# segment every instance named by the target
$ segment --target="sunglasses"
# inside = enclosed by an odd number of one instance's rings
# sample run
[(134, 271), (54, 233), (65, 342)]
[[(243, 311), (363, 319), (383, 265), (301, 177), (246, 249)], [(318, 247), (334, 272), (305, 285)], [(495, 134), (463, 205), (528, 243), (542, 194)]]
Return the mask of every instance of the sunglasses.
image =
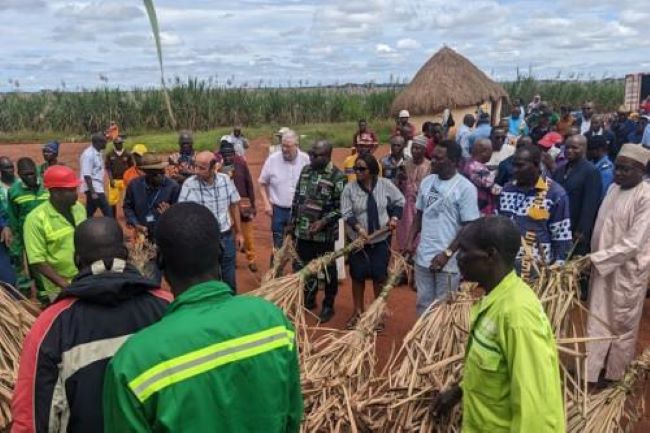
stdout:
[(356, 172), (365, 172), (369, 169), (366, 167), (362, 167), (356, 166), (352, 169)]

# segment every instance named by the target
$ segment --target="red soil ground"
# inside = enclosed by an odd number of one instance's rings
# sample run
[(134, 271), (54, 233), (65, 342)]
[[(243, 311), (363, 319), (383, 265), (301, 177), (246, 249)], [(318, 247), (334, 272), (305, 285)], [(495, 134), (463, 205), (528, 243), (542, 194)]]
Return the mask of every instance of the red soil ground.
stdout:
[[(389, 357), (393, 347), (398, 348), (402, 340), (415, 321), (415, 292), (408, 287), (403, 286), (395, 289), (389, 299), (389, 316), (386, 322), (386, 329), (378, 338), (378, 354), (382, 364)], [(239, 292), (247, 292), (258, 287), (259, 280), (268, 267), (269, 258), (271, 253), (271, 243), (270, 220), (263, 212), (259, 212), (256, 220), (255, 233), (259, 272), (255, 275), (247, 269), (244, 255), (239, 255), (237, 277)], [(350, 280), (341, 282), (335, 306), (336, 314), (332, 321), (327, 324), (327, 328), (345, 329), (345, 323), (352, 313), (352, 304)], [(253, 140), (247, 154), (247, 161), (256, 182), (268, 152), (269, 142), (262, 140)], [(34, 158), (37, 163), (42, 163), (41, 144), (21, 144), (19, 145), (0, 145), (0, 155), (9, 156), (14, 161), (23, 156)], [(61, 144), (60, 161), (78, 171), (78, 157), (87, 144)], [(650, 301), (646, 300), (637, 348), (639, 352), (650, 345)], [(344, 158), (349, 154), (349, 149), (335, 149), (333, 159), (340, 168)], [(634, 431), (636, 433), (650, 432), (650, 414), (647, 415)], [(372, 299), (370, 284), (366, 290), (366, 298), (368, 305)], [(389, 151), (386, 145), (378, 150), (377, 155), (384, 155)], [(650, 390), (646, 389), (646, 403), (650, 405)], [(257, 205), (260, 210), (262, 206), (258, 193)]]

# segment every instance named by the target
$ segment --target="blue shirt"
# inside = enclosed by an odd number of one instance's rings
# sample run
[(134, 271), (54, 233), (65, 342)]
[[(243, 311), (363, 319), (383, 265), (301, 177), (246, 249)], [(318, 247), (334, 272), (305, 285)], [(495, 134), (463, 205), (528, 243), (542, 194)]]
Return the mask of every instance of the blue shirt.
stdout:
[(650, 124), (646, 126), (641, 142), (642, 145), (647, 148), (650, 148)]
[[(540, 177), (535, 187), (523, 189), (512, 182), (507, 183), (503, 190), (499, 201), (498, 214), (508, 217), (516, 223), (523, 238), (529, 231), (535, 234), (535, 244), (531, 247), (534, 257), (541, 259), (550, 264), (558, 260), (564, 261), (572, 246), (572, 237), (569, 200), (566, 192), (559, 184), (551, 180)], [(549, 215), (545, 218), (534, 219), (529, 214), (531, 208), (539, 191), (546, 189), (546, 195), (542, 204), (542, 209)], [(517, 258), (520, 259), (523, 252), (523, 245)]]
[(126, 190), (123, 207), (124, 212), (127, 223), (131, 225), (141, 225), (147, 227), (151, 236), (160, 216), (158, 208), (162, 202), (166, 202), (172, 205), (177, 202), (180, 190), (178, 183), (166, 177), (160, 187), (156, 188), (148, 185), (145, 176), (141, 176), (131, 181)]
[[(423, 267), (428, 268), (433, 258), (448, 249), (456, 237), (462, 224), (472, 221), (480, 217), (478, 202), (477, 189), (469, 180), (459, 173), (450, 179), (442, 180), (435, 174), (430, 175), (422, 180), (416, 201), (416, 209), (422, 212), (422, 227), (420, 235), (420, 241), (416, 255), (416, 264)], [(459, 273), (455, 257), (451, 258), (443, 270), (446, 272)]]
[(602, 195), (601, 199), (605, 197), (610, 186), (613, 182), (614, 172), (614, 168), (612, 163), (608, 156), (604, 155), (600, 160), (594, 163), (595, 167), (599, 171), (601, 175), (602, 189)]
[(485, 123), (478, 126), (476, 128), (469, 136), (469, 152), (471, 153), (472, 148), (475, 141), (482, 138), (490, 138), (491, 133), (492, 129), (491, 125), (489, 123)]

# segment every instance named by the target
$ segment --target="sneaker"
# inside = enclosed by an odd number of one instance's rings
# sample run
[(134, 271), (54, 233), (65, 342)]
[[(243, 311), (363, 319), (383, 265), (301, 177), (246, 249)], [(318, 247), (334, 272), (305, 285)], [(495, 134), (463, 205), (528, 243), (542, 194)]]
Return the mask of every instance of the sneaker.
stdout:
[(254, 273), (257, 273), (258, 271), (257, 265), (254, 263), (250, 263), (248, 266), (249, 270)]
[(334, 316), (335, 312), (333, 308), (325, 306), (326, 307), (323, 307), (320, 314), (319, 315), (319, 319), (320, 323), (325, 323), (329, 322), (332, 318)]

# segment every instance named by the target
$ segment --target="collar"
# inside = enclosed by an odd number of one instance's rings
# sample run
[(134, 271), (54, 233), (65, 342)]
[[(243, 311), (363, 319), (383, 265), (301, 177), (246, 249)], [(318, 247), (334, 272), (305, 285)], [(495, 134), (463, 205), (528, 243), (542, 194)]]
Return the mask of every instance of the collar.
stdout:
[(211, 280), (193, 286), (180, 295), (172, 302), (167, 310), (166, 315), (170, 314), (186, 306), (195, 304), (216, 303), (226, 301), (232, 297), (232, 291), (228, 285), (221, 281)]
[(122, 259), (117, 258), (113, 258), (112, 261), (110, 270), (106, 268), (104, 260), (99, 260), (91, 264), (90, 269), (92, 274), (95, 275), (101, 274), (107, 272), (111, 272), (122, 273), (126, 267), (126, 261)]
[(494, 303), (505, 295), (513, 285), (517, 284), (521, 280), (513, 269), (509, 274), (504, 277), (491, 292), (483, 297), (479, 304), (478, 314), (480, 314), (491, 307)]
[(521, 190), (525, 190), (528, 191), (532, 189), (534, 189), (537, 191), (548, 191), (549, 187), (547, 180), (542, 176), (540, 176), (533, 187), (531, 188), (525, 188), (519, 185), (518, 185), (516, 180), (513, 180), (513, 184), (518, 188)]
[(118, 156), (122, 156), (124, 153), (125, 149), (123, 149), (120, 151), (119, 151), (115, 149), (113, 149), (113, 152)]
[(596, 162), (596, 165), (600, 165), (611, 164), (611, 162), (607, 154), (606, 153), (603, 157)]

